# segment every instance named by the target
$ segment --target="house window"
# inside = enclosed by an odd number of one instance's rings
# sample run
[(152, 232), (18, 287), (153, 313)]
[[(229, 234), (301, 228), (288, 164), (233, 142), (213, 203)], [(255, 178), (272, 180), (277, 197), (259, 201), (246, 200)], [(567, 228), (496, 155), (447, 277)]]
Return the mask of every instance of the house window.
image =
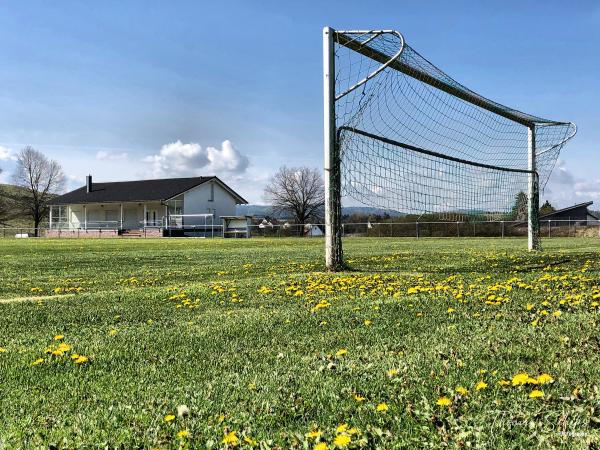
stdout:
[(208, 201), (214, 201), (214, 183), (211, 183), (210, 186), (210, 196)]
[(67, 210), (67, 206), (63, 205), (60, 205), (56, 206), (51, 206), (52, 210), (52, 223), (55, 224), (64, 224), (68, 223)]
[(183, 200), (170, 200), (168, 204), (169, 211), (169, 215), (179, 215), (183, 214)]

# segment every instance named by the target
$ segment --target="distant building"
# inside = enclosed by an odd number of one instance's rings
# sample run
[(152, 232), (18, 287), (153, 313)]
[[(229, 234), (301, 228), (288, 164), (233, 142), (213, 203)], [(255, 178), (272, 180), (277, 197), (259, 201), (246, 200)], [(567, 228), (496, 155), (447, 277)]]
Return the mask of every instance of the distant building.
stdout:
[[(540, 216), (540, 224), (544, 226), (549, 224), (553, 227), (572, 225), (585, 226), (591, 224), (597, 224), (600, 219), (597, 215), (589, 210), (589, 207), (593, 204), (593, 200), (588, 202), (581, 203)], [(514, 226), (520, 227), (527, 226), (527, 222), (520, 222)]]
[(62, 235), (83, 236), (93, 237), (97, 236), (124, 235), (132, 233), (148, 235), (174, 235), (207, 229), (219, 224), (221, 217), (235, 214), (236, 205), (248, 202), (216, 176), (95, 183), (89, 175), (85, 186), (50, 200), (49, 227), (48, 236)]

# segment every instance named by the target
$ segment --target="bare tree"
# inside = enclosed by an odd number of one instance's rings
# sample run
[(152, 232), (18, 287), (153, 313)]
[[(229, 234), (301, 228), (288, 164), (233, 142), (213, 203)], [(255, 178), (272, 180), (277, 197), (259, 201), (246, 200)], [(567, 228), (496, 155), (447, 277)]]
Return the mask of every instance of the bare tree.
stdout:
[(304, 224), (312, 220), (320, 220), (323, 214), (324, 200), (324, 183), (320, 172), (313, 168), (304, 167), (296, 168), (290, 168), (282, 166), (264, 189), (264, 199), (272, 205), (274, 212), (291, 214), (297, 223)]
[(15, 172), (13, 176), (13, 180), (16, 185), (25, 189), (27, 193), (21, 196), (17, 199), (26, 214), (33, 219), (35, 231), (35, 235), (38, 236), (38, 228), (41, 222), (48, 212), (48, 202), (54, 194), (62, 190), (65, 182), (65, 177), (62, 168), (56, 161), (48, 159), (45, 155), (31, 147), (29, 145), (18, 153)]

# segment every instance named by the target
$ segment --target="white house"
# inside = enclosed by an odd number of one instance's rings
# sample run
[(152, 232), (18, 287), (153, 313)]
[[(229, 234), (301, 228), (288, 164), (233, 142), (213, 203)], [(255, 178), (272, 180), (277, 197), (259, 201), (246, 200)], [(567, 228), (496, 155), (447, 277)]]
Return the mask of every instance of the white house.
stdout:
[(87, 236), (92, 230), (98, 234), (110, 235), (127, 234), (143, 232), (156, 235), (188, 233), (201, 230), (205, 231), (215, 225), (220, 225), (220, 217), (235, 215), (236, 204), (247, 204), (246, 200), (239, 195), (216, 176), (99, 183), (92, 182), (92, 177), (88, 175), (85, 186), (55, 198), (50, 202), (49, 225), (49, 235), (75, 233), (79, 234), (83, 230)]

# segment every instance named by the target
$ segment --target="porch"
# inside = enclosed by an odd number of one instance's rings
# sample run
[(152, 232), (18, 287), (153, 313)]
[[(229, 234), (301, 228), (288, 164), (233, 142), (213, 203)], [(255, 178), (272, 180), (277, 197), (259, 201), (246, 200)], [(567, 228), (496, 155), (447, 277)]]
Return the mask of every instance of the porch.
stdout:
[(122, 231), (129, 230), (164, 229), (168, 228), (169, 205), (159, 202), (131, 202), (127, 203), (111, 203), (60, 205), (55, 205), (50, 208), (49, 217), (49, 230), (113, 230)]

